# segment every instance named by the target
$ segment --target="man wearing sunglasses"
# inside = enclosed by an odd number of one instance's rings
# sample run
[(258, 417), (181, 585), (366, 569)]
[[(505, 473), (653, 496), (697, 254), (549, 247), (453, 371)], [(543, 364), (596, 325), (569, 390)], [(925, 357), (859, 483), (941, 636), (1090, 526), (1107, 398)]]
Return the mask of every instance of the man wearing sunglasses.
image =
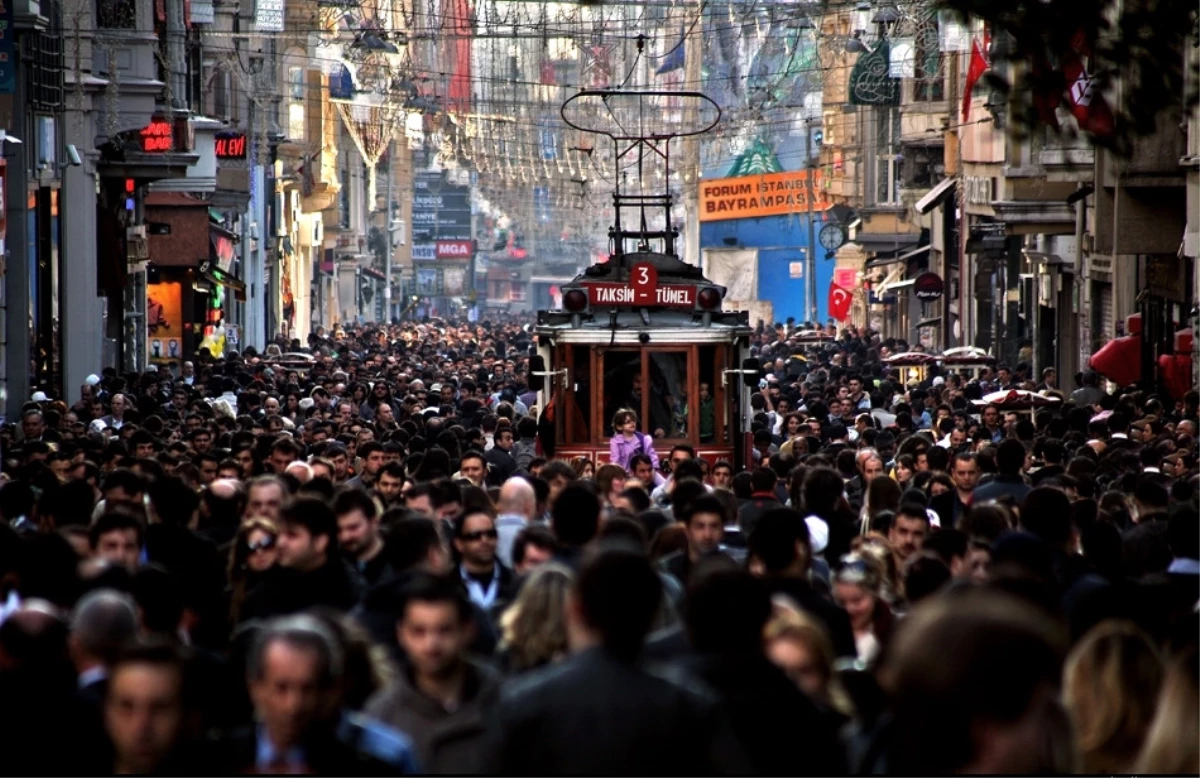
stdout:
[(489, 514), (479, 511), (469, 511), (460, 516), (455, 523), (454, 545), (462, 560), (459, 566), (459, 572), (471, 600), (486, 612), (493, 613), (510, 601), (513, 593), (513, 573), (497, 559), (498, 534), (494, 521)]

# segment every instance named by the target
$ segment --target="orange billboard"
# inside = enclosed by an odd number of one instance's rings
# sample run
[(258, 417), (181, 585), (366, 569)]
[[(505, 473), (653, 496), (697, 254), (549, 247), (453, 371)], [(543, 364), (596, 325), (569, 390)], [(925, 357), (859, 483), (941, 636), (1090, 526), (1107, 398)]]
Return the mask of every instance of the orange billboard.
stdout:
[(702, 181), (700, 185), (700, 221), (711, 221), (760, 217), (824, 211), (833, 205), (824, 197), (821, 170), (815, 170), (812, 185), (813, 202), (809, 207), (809, 170), (796, 171)]

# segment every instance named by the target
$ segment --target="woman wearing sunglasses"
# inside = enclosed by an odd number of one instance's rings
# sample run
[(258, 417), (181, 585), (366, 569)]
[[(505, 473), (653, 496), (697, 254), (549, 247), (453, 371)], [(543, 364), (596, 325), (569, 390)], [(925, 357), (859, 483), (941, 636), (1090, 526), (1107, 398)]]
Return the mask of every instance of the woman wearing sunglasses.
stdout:
[(240, 613), (247, 596), (277, 562), (278, 554), (277, 546), (278, 530), (274, 522), (262, 517), (243, 520), (231, 549), (228, 570), (231, 624), (236, 626), (240, 621)]

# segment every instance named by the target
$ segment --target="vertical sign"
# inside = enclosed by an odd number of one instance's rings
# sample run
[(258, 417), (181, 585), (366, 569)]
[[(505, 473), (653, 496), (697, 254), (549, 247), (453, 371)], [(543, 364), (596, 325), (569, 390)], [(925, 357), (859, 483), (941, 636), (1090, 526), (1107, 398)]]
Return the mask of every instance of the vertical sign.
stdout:
[(15, 78), (16, 60), (15, 55), (12, 0), (0, 0), (0, 93), (9, 94), (15, 92)]

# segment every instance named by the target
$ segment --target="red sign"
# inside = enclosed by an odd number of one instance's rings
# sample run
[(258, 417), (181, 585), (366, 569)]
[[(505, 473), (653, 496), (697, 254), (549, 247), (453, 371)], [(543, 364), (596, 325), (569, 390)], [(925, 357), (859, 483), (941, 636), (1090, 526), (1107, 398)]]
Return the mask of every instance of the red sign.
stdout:
[(245, 133), (236, 132), (218, 134), (215, 139), (215, 156), (219, 159), (245, 159), (247, 152), (247, 139)]
[(652, 296), (645, 302), (639, 302), (634, 285), (610, 283), (586, 284), (590, 305), (595, 306), (623, 306), (650, 305), (662, 307), (694, 308), (696, 303), (696, 287), (679, 285), (654, 286)]
[(139, 132), (143, 152), (170, 152), (173, 148), (173, 125), (165, 120), (155, 119)]
[(455, 240), (453, 241), (438, 241), (435, 245), (435, 256), (439, 259), (469, 259), (473, 253), (473, 244), (471, 240)]
[(630, 279), (634, 294), (634, 303), (640, 305), (655, 305), (655, 290), (657, 286), (657, 270), (653, 265), (643, 262), (632, 266), (630, 273)]
[(849, 268), (836, 268), (834, 271), (834, 283), (839, 286), (846, 289), (852, 289), (859, 284), (856, 283), (856, 270)]

